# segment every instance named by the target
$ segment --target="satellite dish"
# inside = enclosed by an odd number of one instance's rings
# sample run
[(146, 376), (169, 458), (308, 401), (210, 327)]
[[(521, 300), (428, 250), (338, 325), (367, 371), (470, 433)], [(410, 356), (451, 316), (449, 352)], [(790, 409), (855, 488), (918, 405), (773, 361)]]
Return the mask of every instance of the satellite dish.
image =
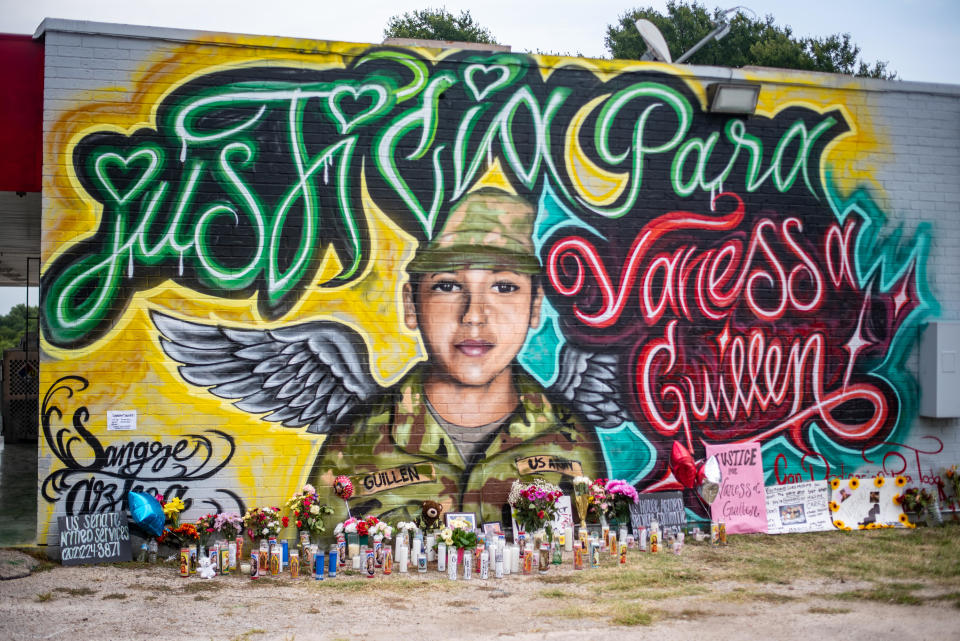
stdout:
[(647, 47), (647, 51), (641, 59), (646, 60), (657, 60), (669, 63), (673, 61), (668, 47), (663, 36), (657, 27), (651, 21), (644, 19), (637, 19), (635, 24)]

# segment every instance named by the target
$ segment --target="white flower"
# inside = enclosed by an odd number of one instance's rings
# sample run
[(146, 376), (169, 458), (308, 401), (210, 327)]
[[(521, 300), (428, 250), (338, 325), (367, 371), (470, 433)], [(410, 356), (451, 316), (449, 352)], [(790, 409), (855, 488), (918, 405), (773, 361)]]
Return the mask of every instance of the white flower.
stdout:
[(355, 523), (351, 523), (353, 524), (347, 525), (344, 530), (348, 533), (353, 533), (357, 532), (357, 524)]
[(309, 510), (311, 514), (316, 515), (320, 513), (320, 508), (318, 505), (314, 504), (313, 506), (312, 504)]
[(310, 484), (305, 484), (302, 489), (302, 493), (306, 495), (311, 495), (316, 494), (316, 489)]
[(266, 527), (262, 529), (262, 534), (266, 535), (269, 534), (270, 529)]

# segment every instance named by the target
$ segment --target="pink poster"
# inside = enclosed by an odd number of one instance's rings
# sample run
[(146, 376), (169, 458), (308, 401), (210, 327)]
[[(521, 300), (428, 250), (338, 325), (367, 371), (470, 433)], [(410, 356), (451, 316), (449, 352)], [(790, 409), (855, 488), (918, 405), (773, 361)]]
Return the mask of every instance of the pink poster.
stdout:
[(750, 443), (715, 445), (706, 445), (706, 457), (716, 456), (721, 470), (722, 479), (718, 496), (711, 507), (713, 521), (726, 523), (726, 533), (750, 533), (767, 531), (767, 518), (765, 501), (764, 478), (761, 451), (759, 443)]

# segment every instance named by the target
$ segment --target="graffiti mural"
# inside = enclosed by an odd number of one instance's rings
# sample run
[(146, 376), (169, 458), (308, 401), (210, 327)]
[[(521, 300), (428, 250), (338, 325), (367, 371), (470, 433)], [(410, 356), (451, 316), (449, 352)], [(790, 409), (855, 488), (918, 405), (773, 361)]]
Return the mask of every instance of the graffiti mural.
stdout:
[[(84, 202), (83, 222), (44, 253), (42, 329), (49, 362), (43, 417), (47, 447), (57, 460), (44, 485), (44, 499), (89, 507), (116, 504), (121, 488), (169, 491), (172, 484), (206, 501), (226, 487), (235, 505), (278, 500), (306, 480), (326, 488), (339, 473), (361, 478), (354, 511), (407, 519), (424, 499), (439, 498), (448, 511), (476, 511), (486, 520), (501, 520), (510, 483), (521, 474), (542, 473), (565, 485), (577, 474), (626, 478), (644, 490), (681, 489), (669, 469), (670, 446), (678, 441), (700, 458), (707, 444), (760, 441), (770, 483), (843, 474), (899, 456), (916, 412), (916, 383), (904, 368), (918, 321), (937, 309), (924, 276), (930, 229), (922, 225), (911, 237), (889, 231), (868, 189), (853, 189), (828, 160), (864, 144), (865, 127), (836, 94), (820, 99), (772, 100), (750, 117), (708, 113), (703, 82), (659, 66), (566, 59), (549, 66), (538, 56), (384, 48), (346, 49), (343, 56), (290, 60), (275, 52), (178, 75), (176, 56), (144, 74), (152, 83), (136, 116), (94, 125), (65, 136), (68, 161), (59, 187)], [(153, 436), (104, 444), (80, 395), (101, 385), (98, 412), (113, 406), (151, 407)], [(142, 359), (128, 381), (73, 371), (81, 357), (103, 365), (125, 352)], [(184, 416), (201, 424), (186, 430)]]

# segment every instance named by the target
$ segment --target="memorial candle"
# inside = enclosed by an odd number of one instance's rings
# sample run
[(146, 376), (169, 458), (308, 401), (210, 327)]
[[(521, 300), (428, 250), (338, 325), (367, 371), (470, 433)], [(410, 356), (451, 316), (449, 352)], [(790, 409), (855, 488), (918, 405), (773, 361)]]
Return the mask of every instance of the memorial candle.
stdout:
[(564, 531), (564, 547), (566, 552), (572, 552), (573, 548), (573, 542), (574, 538), (573, 534), (574, 530), (572, 525), (567, 525)]

